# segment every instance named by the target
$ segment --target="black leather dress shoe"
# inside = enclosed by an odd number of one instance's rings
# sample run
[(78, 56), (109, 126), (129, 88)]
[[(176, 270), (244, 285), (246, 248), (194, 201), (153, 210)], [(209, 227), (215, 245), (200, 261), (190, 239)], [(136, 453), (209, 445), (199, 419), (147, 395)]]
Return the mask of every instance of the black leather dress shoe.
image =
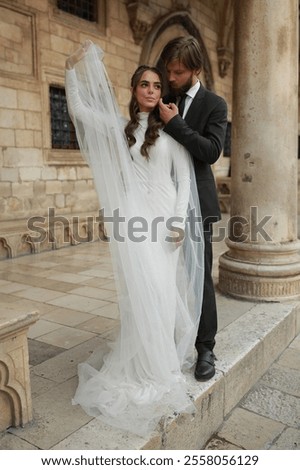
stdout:
[(216, 358), (213, 352), (209, 350), (208, 350), (198, 354), (198, 357), (194, 373), (196, 380), (201, 381), (206, 381), (212, 378), (215, 374), (215, 366), (214, 362)]

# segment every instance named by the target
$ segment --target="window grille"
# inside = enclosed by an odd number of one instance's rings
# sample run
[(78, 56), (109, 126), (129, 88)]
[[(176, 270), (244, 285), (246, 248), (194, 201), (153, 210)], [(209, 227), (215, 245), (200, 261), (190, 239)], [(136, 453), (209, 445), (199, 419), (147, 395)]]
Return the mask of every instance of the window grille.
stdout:
[(92, 22), (97, 22), (97, 0), (57, 0), (57, 7), (62, 10), (66, 12), (79, 17), (85, 20)]
[(69, 116), (67, 106), (65, 91), (63, 87), (50, 86), (50, 102), (51, 124), (51, 131), (52, 149), (79, 149), (74, 126)]

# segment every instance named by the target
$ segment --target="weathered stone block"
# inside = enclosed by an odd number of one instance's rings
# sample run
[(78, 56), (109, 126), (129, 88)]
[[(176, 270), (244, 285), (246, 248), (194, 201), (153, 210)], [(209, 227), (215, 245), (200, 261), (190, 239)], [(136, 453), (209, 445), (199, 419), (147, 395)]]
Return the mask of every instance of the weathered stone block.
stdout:
[(0, 308), (0, 431), (3, 431), (9, 427), (14, 426), (14, 427), (23, 426), (32, 420), (32, 408), (29, 369), (29, 363), (27, 337), (28, 328), (38, 320), (38, 312), (22, 313), (17, 311), (11, 306), (6, 305)]

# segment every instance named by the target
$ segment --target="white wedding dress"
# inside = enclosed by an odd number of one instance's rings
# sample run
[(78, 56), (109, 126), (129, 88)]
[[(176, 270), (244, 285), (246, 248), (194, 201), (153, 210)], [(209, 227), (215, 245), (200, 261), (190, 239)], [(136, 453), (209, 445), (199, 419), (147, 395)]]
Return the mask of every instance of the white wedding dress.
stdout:
[[(98, 417), (108, 424), (145, 436), (154, 430), (161, 418), (174, 413), (195, 411), (188, 393), (183, 369), (192, 367), (195, 358), (194, 345), (201, 310), (203, 279), (203, 241), (201, 232), (200, 213), (192, 165), (188, 152), (162, 130), (154, 146), (150, 147), (150, 160), (146, 160), (140, 152), (147, 126), (148, 113), (139, 113), (139, 126), (135, 133), (136, 143), (129, 150), (124, 134), (124, 120), (120, 118), (119, 111), (102, 60), (102, 51), (92, 44), (83, 59), (71, 70), (66, 70), (66, 89), (69, 112), (75, 126), (81, 149), (91, 168), (100, 202), (105, 214), (113, 216), (115, 209), (125, 220), (118, 227), (118, 241), (114, 235), (114, 227), (108, 223), (107, 228), (118, 294), (120, 317), (120, 332), (115, 342), (110, 345), (110, 350), (102, 357), (96, 352), (91, 360), (79, 365), (79, 383), (73, 400), (73, 404), (80, 404), (89, 415)], [(177, 248), (174, 242), (167, 241), (170, 226), (165, 226), (175, 217), (173, 225), (185, 229), (185, 239), (183, 247)]]

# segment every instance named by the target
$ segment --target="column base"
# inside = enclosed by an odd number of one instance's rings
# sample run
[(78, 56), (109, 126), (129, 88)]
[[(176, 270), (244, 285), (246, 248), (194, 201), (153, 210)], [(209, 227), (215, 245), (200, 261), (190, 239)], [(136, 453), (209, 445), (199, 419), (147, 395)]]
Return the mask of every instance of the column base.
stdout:
[(300, 298), (300, 240), (288, 243), (269, 245), (261, 245), (237, 243), (230, 240), (226, 240), (229, 250), (219, 257), (219, 282), (218, 286), (221, 292), (237, 298), (241, 298), (246, 300), (265, 301), (273, 301), (294, 300)]

